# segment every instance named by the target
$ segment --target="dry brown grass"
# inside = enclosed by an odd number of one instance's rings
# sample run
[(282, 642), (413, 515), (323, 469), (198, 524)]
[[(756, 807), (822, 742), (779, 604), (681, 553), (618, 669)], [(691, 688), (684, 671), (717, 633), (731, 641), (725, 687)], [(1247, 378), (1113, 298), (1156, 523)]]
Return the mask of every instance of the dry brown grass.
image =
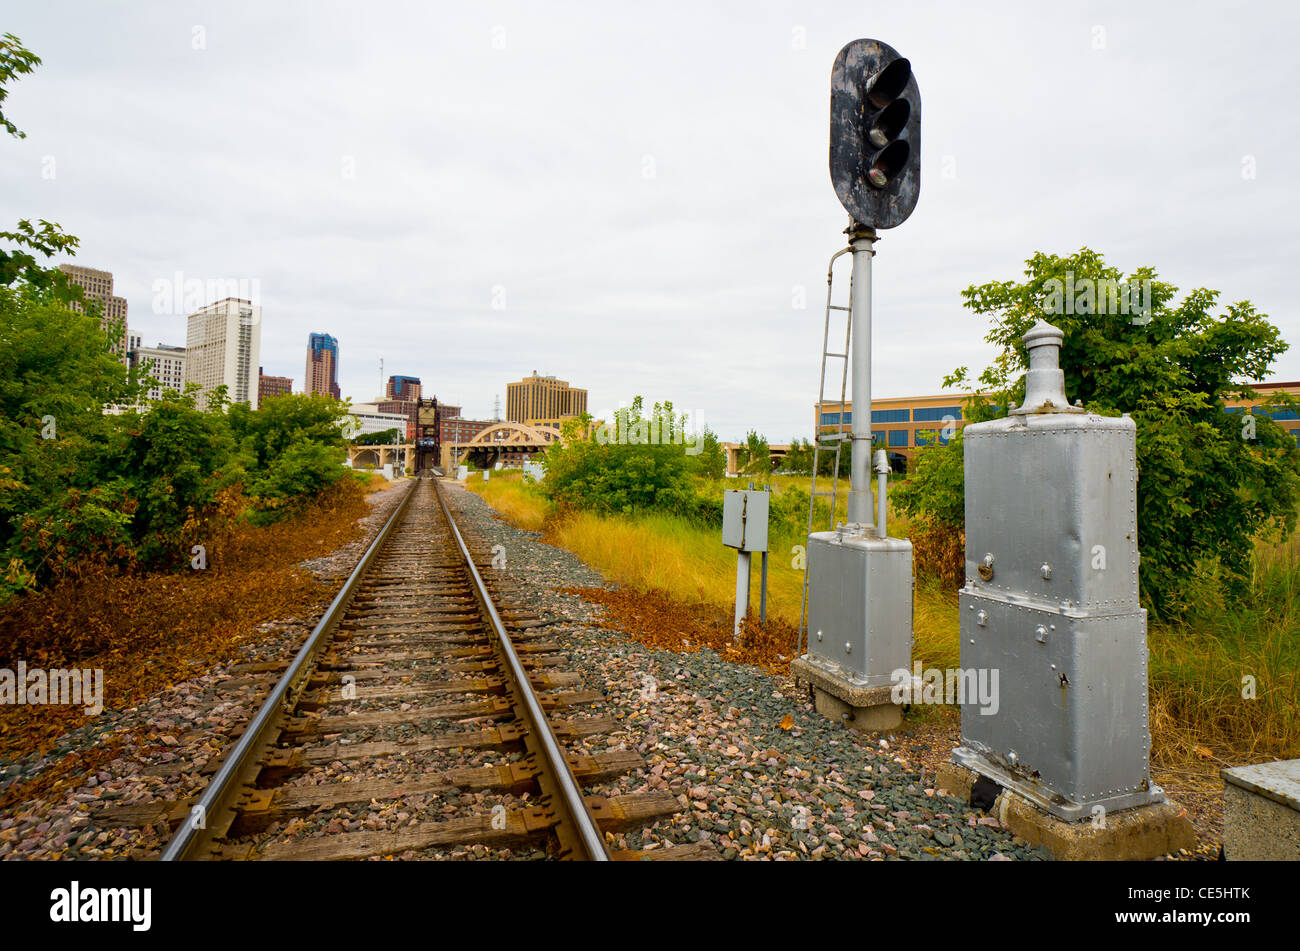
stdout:
[[(0, 667), (13, 669), (21, 659), (31, 667), (104, 669), (104, 704), (115, 709), (130, 707), (146, 697), (232, 658), (239, 646), (254, 636), (259, 624), (316, 609), (331, 593), (297, 563), (330, 553), (360, 535), (358, 521), (369, 512), (362, 486), (347, 478), (298, 516), (264, 528), (241, 525), (209, 547), (207, 569), (162, 574), (124, 573), (101, 568), (42, 591), (19, 596), (0, 608)], [(86, 723), (82, 707), (49, 705), (0, 705), (0, 759), (9, 761), (48, 749), (59, 736)]]
[(620, 631), (653, 648), (683, 653), (693, 653), (705, 648), (711, 649), (727, 660), (759, 667), (773, 674), (788, 674), (796, 631), (782, 619), (769, 617), (765, 625), (754, 615), (744, 618), (739, 639), (734, 636), (734, 616), (732, 612), (707, 602), (687, 603), (660, 589), (643, 590), (578, 587), (564, 590), (606, 607), (608, 616), (599, 623), (602, 628)]

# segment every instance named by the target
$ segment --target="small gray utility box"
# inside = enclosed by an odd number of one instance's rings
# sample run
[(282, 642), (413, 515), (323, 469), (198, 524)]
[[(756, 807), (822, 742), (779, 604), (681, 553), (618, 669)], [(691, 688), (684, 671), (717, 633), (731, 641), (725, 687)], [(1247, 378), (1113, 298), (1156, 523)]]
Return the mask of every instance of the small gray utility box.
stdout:
[(722, 541), (725, 546), (734, 548), (742, 552), (766, 552), (768, 545), (768, 525), (769, 493), (765, 490), (727, 490), (724, 495)]

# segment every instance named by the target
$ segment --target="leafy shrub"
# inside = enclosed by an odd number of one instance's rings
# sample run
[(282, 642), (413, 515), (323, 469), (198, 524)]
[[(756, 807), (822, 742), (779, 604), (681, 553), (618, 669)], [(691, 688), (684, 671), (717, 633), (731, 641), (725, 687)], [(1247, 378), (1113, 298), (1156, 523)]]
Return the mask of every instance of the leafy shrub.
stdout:
[(346, 475), (347, 471), (342, 465), (337, 448), (302, 437), (276, 456), (268, 467), (250, 480), (246, 491), (256, 508), (249, 514), (256, 524), (265, 524), (317, 497), (322, 491), (336, 483)]
[(651, 417), (642, 417), (642, 398), (636, 397), (631, 408), (618, 410), (613, 423), (584, 434), (571, 427), (565, 443), (549, 447), (543, 457), (546, 475), (542, 488), (561, 510), (571, 508), (609, 514), (627, 514), (650, 510), (695, 517), (708, 512), (697, 500), (687, 455), (682, 444), (673, 442), (674, 427), (684, 424), (673, 415), (671, 403), (655, 406)]
[[(1068, 258), (1038, 253), (1026, 262), (1025, 282), (994, 282), (964, 290), (965, 306), (993, 321), (987, 339), (1002, 351), (980, 378), (981, 391), (968, 404), (968, 421), (1002, 414), (1009, 401), (1022, 402), (1027, 354), (1019, 338), (1038, 320), (1061, 287), (1148, 286), (1149, 302), (1142, 314), (1097, 312), (1076, 302), (1071, 314), (1052, 311), (1047, 316), (1065, 335), (1060, 357), (1068, 395), (1099, 415), (1131, 414), (1137, 426), (1138, 522), (1142, 590), (1155, 614), (1174, 613), (1189, 599), (1183, 590), (1203, 562), (1216, 561), (1234, 598), (1248, 591), (1256, 535), (1283, 537), (1295, 529), (1300, 498), (1300, 448), (1270, 417), (1254, 416), (1254, 433), (1246, 436), (1241, 417), (1225, 411), (1224, 399), (1255, 395), (1233, 379), (1262, 379), (1285, 346), (1277, 329), (1247, 301), (1229, 305), (1223, 315), (1212, 314), (1219, 292), (1196, 288), (1175, 304), (1176, 287), (1159, 281), (1153, 269), (1143, 268), (1126, 278), (1086, 247)], [(902, 510), (957, 529), (964, 525), (961, 435), (944, 445), (922, 449), (909, 483), (894, 494)], [(945, 381), (945, 386), (967, 385), (967, 368), (960, 368)]]

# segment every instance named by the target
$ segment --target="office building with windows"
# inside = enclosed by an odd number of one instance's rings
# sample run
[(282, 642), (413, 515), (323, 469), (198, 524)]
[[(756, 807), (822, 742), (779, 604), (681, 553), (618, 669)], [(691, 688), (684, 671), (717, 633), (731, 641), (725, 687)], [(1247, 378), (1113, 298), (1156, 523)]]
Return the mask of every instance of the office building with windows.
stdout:
[[(873, 399), (871, 409), (873, 442), (888, 450), (893, 462), (910, 458), (918, 448), (931, 443), (945, 444), (964, 424), (963, 403), (970, 394), (956, 393), (937, 396)], [(852, 404), (834, 401), (815, 407), (814, 432), (828, 434), (842, 430), (848, 433), (852, 420)]]
[(1296, 443), (1300, 446), (1300, 411), (1272, 404), (1273, 399), (1280, 393), (1300, 399), (1300, 381), (1293, 382), (1255, 383), (1249, 385), (1259, 396), (1254, 400), (1227, 400), (1226, 407), (1229, 413), (1243, 413), (1247, 411), (1256, 416), (1266, 416), (1272, 419), (1295, 439)]
[(209, 396), (217, 386), (225, 385), (230, 403), (247, 403), (255, 410), (258, 406), (258, 381), (254, 372), (259, 365), (261, 325), (261, 306), (240, 298), (227, 298), (208, 305), (189, 315), (185, 364), (185, 382), (195, 382), (201, 387), (198, 396), (199, 405), (206, 408)]
[(571, 387), (567, 381), (560, 380), (553, 376), (539, 376), (535, 370), (531, 376), (520, 381), (507, 384), (507, 404), (506, 421), (523, 423), (531, 419), (547, 419), (554, 420), (581, 415), (587, 411), (587, 390)]
[(337, 339), (326, 333), (310, 333), (307, 348), (304, 393), (328, 395), (336, 399), (342, 398), (338, 382), (339, 347)]
[[(946, 444), (965, 423), (964, 404), (971, 394), (960, 392), (936, 396), (873, 398), (871, 407), (873, 444), (887, 449), (894, 464), (911, 458), (919, 448), (932, 444)], [(1225, 405), (1229, 413), (1240, 413), (1251, 407), (1257, 415), (1265, 415), (1274, 420), (1300, 443), (1300, 414), (1284, 407), (1270, 406), (1270, 399), (1282, 392), (1300, 399), (1300, 381), (1248, 384), (1259, 396), (1253, 400), (1228, 400)], [(826, 434), (849, 430), (852, 420), (852, 403), (827, 402), (815, 407), (814, 432)]]
[[(111, 272), (76, 265), (64, 264), (58, 267), (68, 278), (69, 282), (82, 290), (84, 300), (97, 306), (102, 327), (110, 338), (110, 349), (125, 364), (130, 365), (127, 320), (127, 300), (113, 295), (113, 276)], [(84, 313), (89, 312), (83, 302), (74, 302), (70, 305), (73, 310)]]
[(281, 376), (269, 376), (264, 374), (259, 366), (259, 381), (258, 385), (259, 407), (268, 397), (292, 394), (292, 378)]
[(386, 399), (392, 401), (418, 401), (422, 395), (422, 386), (420, 378), (411, 376), (393, 375), (388, 378), (386, 389)]
[(156, 347), (141, 346), (139, 337), (130, 337), (132, 347), (128, 351), (128, 367), (156, 380), (146, 393), (146, 400), (153, 401), (161, 399), (164, 393), (169, 390), (180, 392), (184, 389), (187, 348), (159, 343)]

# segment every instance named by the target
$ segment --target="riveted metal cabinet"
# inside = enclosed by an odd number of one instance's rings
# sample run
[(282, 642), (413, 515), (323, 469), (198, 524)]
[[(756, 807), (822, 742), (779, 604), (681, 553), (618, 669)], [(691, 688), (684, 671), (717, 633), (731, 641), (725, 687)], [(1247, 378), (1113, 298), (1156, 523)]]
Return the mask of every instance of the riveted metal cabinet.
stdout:
[(959, 597), (962, 667), (998, 673), (997, 705), (963, 704), (962, 743), (952, 759), (1018, 792), (1062, 819), (1079, 819), (1164, 799), (1161, 791), (1150, 783), (1146, 619), (1138, 598), (1135, 424), (1127, 417), (1102, 417), (1068, 405), (1057, 360), (1062, 332), (1041, 321), (1024, 337), (1030, 356), (1025, 405), (999, 420), (968, 425), (963, 432), (966, 499), (966, 584)]
[(1096, 805), (1110, 811), (1150, 802), (1145, 612), (1089, 616), (1008, 600), (983, 597), (964, 591), (959, 597), (963, 668), (999, 671), (996, 705), (972, 702), (962, 705), (963, 749), (953, 758), (1019, 791), (1065, 819), (1090, 818)]
[(854, 684), (870, 687), (885, 686), (895, 682), (894, 671), (909, 669), (912, 643), (912, 546), (909, 540), (827, 532), (810, 534), (807, 552), (809, 576), (808, 660)]
[(967, 426), (963, 433), (966, 474), (966, 573), (969, 584), (986, 595), (1016, 594), (1094, 612), (1134, 611), (1138, 604), (1135, 429), (1132, 419), (1056, 413), (1018, 416)]

